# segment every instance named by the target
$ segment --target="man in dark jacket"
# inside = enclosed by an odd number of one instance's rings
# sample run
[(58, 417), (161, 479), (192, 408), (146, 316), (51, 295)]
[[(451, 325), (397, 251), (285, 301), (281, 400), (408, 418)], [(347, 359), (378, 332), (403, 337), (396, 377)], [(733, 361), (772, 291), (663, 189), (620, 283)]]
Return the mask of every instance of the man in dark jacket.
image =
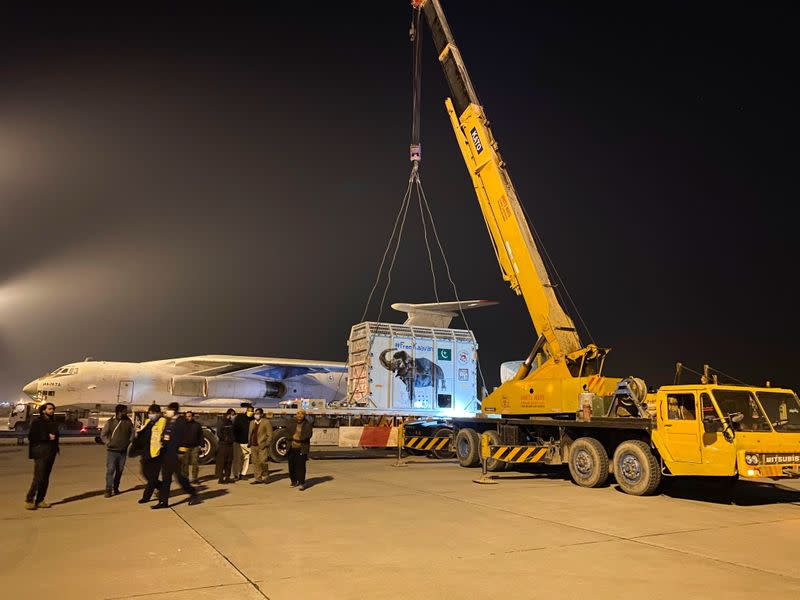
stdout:
[(305, 490), (306, 470), (306, 465), (310, 448), (310, 441), (313, 431), (312, 423), (306, 419), (306, 412), (302, 409), (298, 409), (295, 418), (287, 428), (287, 439), (289, 443), (288, 458), (291, 487), (295, 487), (299, 486), (299, 490)]
[[(204, 437), (201, 424), (194, 420), (192, 411), (187, 410), (184, 414), (186, 425), (184, 436), (181, 442), (180, 447), (187, 449), (181, 453), (181, 469), (184, 477), (190, 480), (191, 483), (195, 484), (199, 483), (198, 479), (199, 467), (199, 458), (200, 450), (204, 443)], [(189, 477), (190, 472), (191, 467), (191, 478)]]
[(250, 423), (254, 418), (254, 411), (252, 405), (246, 405), (244, 413), (237, 414), (233, 421), (235, 440), (233, 466), (233, 477), (240, 480), (247, 472), (249, 466), (250, 458), (249, 438), (248, 438)]
[(170, 487), (173, 476), (175, 476), (183, 490), (190, 496), (189, 505), (199, 504), (201, 501), (196, 490), (183, 475), (180, 469), (180, 442), (183, 438), (186, 428), (186, 420), (178, 414), (179, 406), (177, 402), (169, 403), (166, 413), (167, 420), (161, 437), (162, 445), (161, 453), (162, 457), (161, 482), (159, 493), (159, 502), (150, 508), (157, 509), (168, 508), (169, 504)]
[(235, 413), (234, 409), (228, 409), (218, 425), (216, 432), (218, 440), (218, 444), (216, 456), (216, 474), (219, 484), (230, 483), (235, 483), (236, 479), (231, 477), (231, 470), (233, 455), (233, 447), (235, 443), (233, 420)]
[(142, 473), (146, 481), (146, 485), (142, 497), (138, 502), (142, 504), (150, 501), (154, 492), (160, 488), (159, 476), (162, 464), (161, 457), (161, 437), (166, 424), (166, 419), (162, 416), (160, 406), (154, 403), (148, 408), (148, 421), (137, 435), (134, 441), (134, 454), (139, 454)]
[(28, 434), (29, 446), (29, 458), (34, 460), (34, 466), (33, 479), (26, 497), (25, 508), (31, 510), (38, 508), (51, 508), (45, 499), (49, 483), (49, 479), (56, 456), (59, 452), (59, 438), (58, 427), (54, 420), (55, 405), (48, 402), (39, 407), (39, 417), (32, 423)]
[(107, 421), (100, 434), (101, 440), (106, 443), (107, 452), (105, 497), (109, 498), (120, 493), (119, 487), (126, 461), (128, 447), (133, 438), (134, 430), (132, 421), (128, 418), (126, 405), (118, 404), (115, 408), (115, 416)]

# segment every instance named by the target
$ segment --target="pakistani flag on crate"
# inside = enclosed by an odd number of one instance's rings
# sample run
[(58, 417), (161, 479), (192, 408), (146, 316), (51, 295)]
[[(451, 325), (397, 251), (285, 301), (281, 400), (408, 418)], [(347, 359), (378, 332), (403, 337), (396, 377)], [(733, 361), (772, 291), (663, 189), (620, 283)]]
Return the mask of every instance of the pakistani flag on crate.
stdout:
[(452, 361), (452, 349), (446, 348), (437, 348), (437, 360), (442, 361)]

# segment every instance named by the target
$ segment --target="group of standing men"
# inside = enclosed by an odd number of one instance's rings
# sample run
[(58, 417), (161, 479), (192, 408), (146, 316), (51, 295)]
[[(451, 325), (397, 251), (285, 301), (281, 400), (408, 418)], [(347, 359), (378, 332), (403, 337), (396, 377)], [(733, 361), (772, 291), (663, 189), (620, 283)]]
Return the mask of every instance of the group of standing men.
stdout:
[[(247, 472), (251, 463), (254, 468), (254, 479), (250, 485), (269, 483), (269, 469), (268, 464), (274, 429), (269, 419), (265, 419), (263, 409), (248, 407), (245, 412), (237, 415), (233, 409), (228, 409), (223, 419), (217, 428), (218, 445), (216, 459), (216, 476), (220, 484), (233, 483), (241, 479)], [(306, 462), (308, 458), (313, 427), (304, 410), (299, 409), (287, 427), (288, 460), (291, 486), (304, 490), (306, 482)]]
[[(133, 434), (133, 426), (127, 415), (127, 406), (121, 405), (116, 406), (115, 417), (107, 422), (100, 436), (107, 445), (106, 497), (119, 493), (119, 483), (125, 463), (124, 456), (139, 456), (143, 475), (146, 481), (145, 489), (139, 503), (150, 502), (154, 493), (158, 490), (158, 502), (150, 508), (156, 509), (167, 508), (169, 504), (170, 486), (174, 477), (189, 496), (188, 504), (193, 505), (201, 502), (198, 493), (189, 480), (190, 468), (193, 482), (197, 483), (199, 449), (202, 442), (202, 428), (193, 418), (190, 410), (184, 415), (179, 415), (179, 403), (170, 403), (164, 415), (156, 403), (149, 407), (147, 423), (137, 434)], [(131, 432), (121, 458), (116, 455), (124, 441), (119, 434), (116, 444), (114, 434), (123, 428), (127, 431), (129, 425)]]
[(216, 457), (216, 476), (219, 484), (234, 483), (241, 479), (247, 472), (251, 463), (253, 464), (255, 478), (252, 484), (267, 483), (269, 478), (268, 459), (274, 429), (269, 419), (264, 419), (264, 411), (260, 408), (247, 407), (245, 412), (237, 415), (233, 409), (229, 409), (217, 427), (218, 447)]
[[(137, 434), (124, 404), (116, 405), (115, 415), (104, 426), (100, 437), (107, 447), (105, 497), (120, 494), (119, 486), (127, 457), (139, 456), (146, 485), (140, 503), (150, 502), (154, 493), (158, 491), (158, 502), (152, 509), (167, 508), (173, 476), (189, 497), (189, 505), (202, 502), (192, 483), (198, 483), (199, 455), (204, 439), (201, 424), (194, 420), (192, 410), (179, 415), (179, 403), (172, 402), (163, 415), (158, 404), (150, 405), (146, 425)], [(245, 412), (237, 415), (233, 409), (229, 409), (217, 427), (218, 446), (216, 457), (216, 476), (220, 484), (233, 483), (245, 476), (251, 462), (254, 468), (254, 484), (269, 483), (268, 459), (274, 430), (269, 419), (265, 419), (263, 409), (247, 407)], [(59, 450), (59, 433), (54, 418), (55, 405), (46, 403), (39, 407), (40, 416), (32, 423), (29, 433), (29, 457), (35, 461), (33, 481), (26, 497), (25, 509), (50, 508), (45, 498), (53, 465)], [(304, 490), (306, 482), (306, 468), (313, 426), (301, 408), (287, 427), (288, 460), (291, 486)]]

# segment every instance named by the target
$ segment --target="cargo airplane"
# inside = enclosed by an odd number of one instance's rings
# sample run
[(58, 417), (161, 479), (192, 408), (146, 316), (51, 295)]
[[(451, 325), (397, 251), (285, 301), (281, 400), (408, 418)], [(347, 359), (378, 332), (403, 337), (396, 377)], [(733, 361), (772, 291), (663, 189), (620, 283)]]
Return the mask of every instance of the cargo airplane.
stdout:
[(205, 355), (135, 363), (91, 360), (67, 364), (27, 384), (22, 391), (34, 400), (52, 402), (59, 408), (109, 409), (118, 403), (139, 406), (154, 403), (165, 404), (176, 401), (188, 407), (237, 407), (244, 401), (258, 407), (278, 407), (280, 402), (299, 398), (320, 399), (330, 402), (343, 398), (347, 389), (346, 363), (277, 358), (267, 358), (220, 355)]

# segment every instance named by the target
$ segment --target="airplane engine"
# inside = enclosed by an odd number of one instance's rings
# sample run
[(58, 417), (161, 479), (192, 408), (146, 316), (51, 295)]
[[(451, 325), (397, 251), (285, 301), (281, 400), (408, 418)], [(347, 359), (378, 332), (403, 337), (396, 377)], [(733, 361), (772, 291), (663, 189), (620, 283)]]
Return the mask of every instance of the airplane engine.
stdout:
[(240, 399), (277, 398), (281, 398), (286, 392), (286, 386), (280, 382), (232, 377), (223, 377), (175, 376), (170, 379), (170, 393), (175, 396), (194, 397)]
[(194, 376), (176, 376), (171, 378), (169, 388), (170, 394), (177, 396), (200, 397), (204, 397), (206, 388), (206, 378)]
[(280, 398), (286, 393), (286, 386), (280, 382), (267, 381), (232, 377), (214, 377), (207, 379), (206, 397), (213, 398), (248, 399), (267, 398)]

